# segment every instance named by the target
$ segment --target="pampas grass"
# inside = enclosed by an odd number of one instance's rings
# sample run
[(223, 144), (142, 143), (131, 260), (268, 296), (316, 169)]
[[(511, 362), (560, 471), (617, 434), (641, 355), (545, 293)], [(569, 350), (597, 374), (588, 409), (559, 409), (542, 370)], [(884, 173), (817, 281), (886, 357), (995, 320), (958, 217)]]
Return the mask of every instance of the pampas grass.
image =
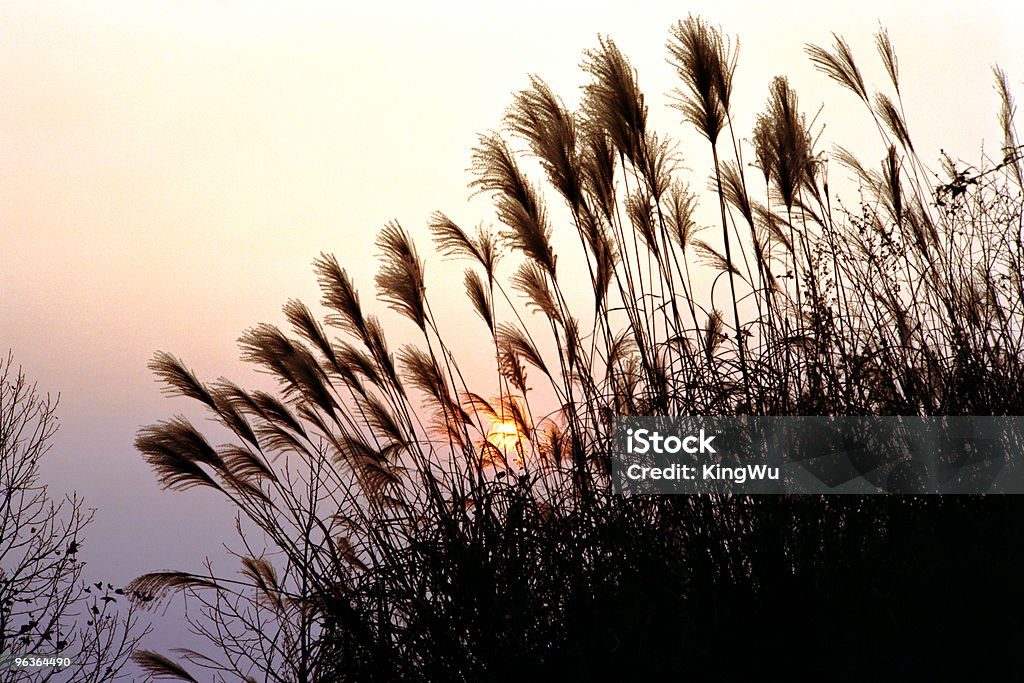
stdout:
[[(175, 589), (200, 599), (202, 615), (194, 618), (224, 657), (191, 662), (218, 672), (280, 680), (510, 680), (528, 676), (660, 675), (713, 669), (726, 635), (769, 649), (781, 625), (816, 649), (819, 664), (842, 654), (823, 637), (864, 639), (800, 621), (824, 610), (846, 610), (884, 636), (906, 631), (873, 621), (870, 611), (909, 587), (884, 579), (946, 557), (945, 543), (969, 544), (981, 558), (996, 552), (977, 546), (956, 511), (984, 516), (992, 510), (977, 502), (902, 499), (622, 498), (610, 494), (609, 467), (615, 415), (1014, 415), (1024, 413), (1024, 248), (1021, 233), (1021, 156), (1006, 75), (996, 71), (1005, 156), (970, 167), (949, 159), (936, 186), (914, 147), (900, 101), (897, 54), (883, 30), (876, 46), (897, 98), (870, 95), (849, 45), (837, 35), (832, 50), (811, 46), (807, 53), (821, 72), (854, 93), (877, 124), (882, 145), (866, 162), (839, 148), (830, 157), (853, 172), (862, 202), (838, 208), (797, 95), (783, 76), (766, 85), (766, 104), (750, 136), (733, 131), (732, 80), (738, 63), (734, 40), (692, 16), (671, 29), (668, 54), (682, 81), (674, 104), (711, 146), (714, 171), (707, 194), (694, 193), (680, 175), (677, 144), (647, 127), (647, 103), (632, 65), (608, 37), (584, 55), (584, 104), (574, 112), (538, 77), (514, 97), (505, 121), (514, 140), (488, 132), (474, 151), (472, 187), (493, 201), (499, 228), (469, 233), (440, 211), (428, 223), (441, 257), (462, 260), (469, 318), (456, 330), (441, 330), (432, 315), (425, 264), (409, 232), (392, 222), (379, 235), (378, 298), (418, 327), (419, 338), (391, 346), (384, 323), (365, 311), (355, 285), (332, 255), (314, 262), (327, 314), (321, 318), (299, 301), (284, 306), (291, 333), (264, 323), (242, 335), (243, 357), (278, 379), (278, 396), (197, 378), (179, 359), (161, 352), (150, 365), (170, 393), (201, 402), (236, 439), (218, 450), (180, 418), (141, 429), (136, 443), (166, 488), (206, 486), (224, 494), (243, 517), (243, 590), (216, 577), (161, 582), (162, 573), (139, 578), (137, 589)], [(479, 354), (495, 358), (491, 376), (466, 377), (447, 337), (479, 339)], [(551, 241), (555, 229), (576, 236), (586, 273), (566, 273)], [(717, 203), (722, 241), (697, 238), (699, 201)], [(139, 660), (149, 672), (185, 677), (169, 660), (147, 652)], [(738, 140), (751, 139), (759, 182), (749, 182)], [(577, 311), (568, 292), (584, 287), (594, 298)], [(555, 224), (548, 202), (564, 202), (568, 225)], [(994, 540), (1007, 521), (996, 515), (982, 535)], [(539, 162), (544, 184), (527, 176), (529, 159)], [(970, 568), (956, 564), (952, 573), (967, 580)], [(946, 524), (927, 537), (912, 530)], [(249, 544), (257, 530), (268, 547)]]

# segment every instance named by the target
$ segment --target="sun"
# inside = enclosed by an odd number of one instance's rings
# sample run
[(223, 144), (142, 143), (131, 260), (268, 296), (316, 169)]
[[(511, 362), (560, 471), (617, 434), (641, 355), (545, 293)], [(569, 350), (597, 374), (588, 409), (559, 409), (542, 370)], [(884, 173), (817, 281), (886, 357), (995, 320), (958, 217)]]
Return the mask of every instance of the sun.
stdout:
[(491, 430), (487, 437), (488, 441), (495, 446), (504, 450), (515, 447), (519, 447), (522, 444), (523, 436), (514, 422), (497, 422), (493, 425)]

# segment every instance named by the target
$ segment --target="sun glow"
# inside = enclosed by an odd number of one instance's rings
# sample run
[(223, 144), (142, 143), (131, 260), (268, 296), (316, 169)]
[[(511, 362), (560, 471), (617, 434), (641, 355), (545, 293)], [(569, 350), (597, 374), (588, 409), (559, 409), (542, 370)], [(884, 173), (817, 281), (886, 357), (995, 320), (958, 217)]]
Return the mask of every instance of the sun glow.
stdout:
[(501, 449), (506, 450), (510, 448), (520, 448), (523, 440), (523, 436), (516, 425), (512, 422), (498, 422), (493, 425), (491, 430), (487, 437), (488, 442)]

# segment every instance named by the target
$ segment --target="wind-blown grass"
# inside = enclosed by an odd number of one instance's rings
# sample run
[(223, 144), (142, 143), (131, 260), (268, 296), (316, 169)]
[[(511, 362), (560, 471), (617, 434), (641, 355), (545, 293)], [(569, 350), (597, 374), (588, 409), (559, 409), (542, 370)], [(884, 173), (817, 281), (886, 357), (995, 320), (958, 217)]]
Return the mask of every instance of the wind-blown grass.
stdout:
[[(721, 245), (697, 237), (695, 195), (677, 171), (675, 144), (647, 127), (647, 106), (630, 63), (609, 38), (584, 55), (584, 105), (574, 113), (538, 77), (513, 98), (506, 127), (522, 149), (496, 131), (482, 136), (474, 155), (472, 187), (493, 200), (500, 228), (469, 233), (440, 211), (429, 222), (439, 252), (468, 262), (464, 283), (484, 352), (496, 358), (492, 377), (466, 377), (450, 339), (434, 315), (422, 260), (410, 234), (393, 222), (380, 235), (379, 299), (415, 323), (419, 337), (392, 349), (381, 321), (365, 312), (354, 284), (332, 255), (315, 261), (327, 313), (322, 322), (300, 301), (284, 307), (291, 333), (263, 323), (241, 336), (242, 355), (278, 380), (279, 395), (245, 390), (225, 380), (204, 384), (174, 356), (159, 353), (151, 365), (170, 393), (200, 401), (236, 441), (214, 448), (184, 417), (145, 427), (135, 443), (165, 487), (211, 487), (228, 498), (245, 520), (242, 580), (155, 572), (134, 584), (140, 600), (184, 590), (205, 608), (192, 624), (223, 653), (218, 659), (186, 651), (182, 658), (223, 674), (281, 680), (510, 680), (540, 673), (588, 678), (713, 671), (730, 637), (748, 648), (750, 668), (790, 641), (808, 646), (807, 666), (843, 662), (849, 649), (869, 647), (902, 661), (890, 638), (916, 647), (925, 641), (913, 632), (942, 610), (926, 602), (929, 591), (969, 585), (976, 567), (950, 548), (992, 563), (996, 585), (1006, 587), (1021, 547), (1007, 538), (1011, 506), (956, 499), (621, 498), (611, 495), (608, 472), (615, 415), (1017, 415), (1024, 409), (1024, 246), (1022, 242), (1021, 156), (1006, 75), (996, 71), (1005, 146), (1002, 159), (967, 168), (948, 158), (934, 177), (916, 154), (903, 113), (896, 55), (884, 31), (876, 43), (896, 96), (870, 96), (849, 46), (838, 36), (833, 51), (813, 46), (807, 52), (823, 73), (852, 91), (878, 126), (880, 167), (839, 148), (830, 155), (814, 149), (813, 136), (786, 77), (773, 79), (752, 136), (758, 173), (748, 178), (730, 111), (736, 43), (693, 16), (672, 28), (668, 53), (683, 82), (676, 105), (710, 144), (715, 170), (708, 190), (721, 218)], [(829, 158), (847, 167), (859, 183), (860, 209), (837, 209), (823, 164)], [(551, 243), (555, 229), (578, 237), (586, 273), (566, 273)], [(952, 609), (982, 619), (1000, 612), (958, 596)], [(139, 661), (151, 671), (173, 672), (172, 662), (144, 652)], [(539, 160), (547, 186), (528, 178), (522, 158)], [(564, 202), (569, 224), (553, 224), (550, 201)], [(909, 604), (886, 621), (871, 611), (891, 609), (898, 598)], [(592, 306), (575, 304), (581, 282), (592, 292)], [(267, 549), (252, 545), (250, 528), (266, 534)], [(845, 614), (853, 626), (832, 625), (833, 614)]]

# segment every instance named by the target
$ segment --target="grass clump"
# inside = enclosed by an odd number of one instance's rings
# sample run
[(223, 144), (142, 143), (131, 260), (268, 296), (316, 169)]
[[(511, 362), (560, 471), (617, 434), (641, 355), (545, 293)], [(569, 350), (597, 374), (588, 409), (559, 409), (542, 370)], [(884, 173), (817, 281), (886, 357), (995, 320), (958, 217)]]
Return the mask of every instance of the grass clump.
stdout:
[[(241, 337), (243, 357), (278, 379), (278, 394), (246, 390), (226, 380), (204, 384), (171, 354), (158, 353), (151, 366), (172, 393), (199, 401), (235, 440), (217, 448), (183, 417), (140, 430), (137, 446), (167, 488), (212, 487), (230, 500), (244, 520), (241, 578), (162, 571), (139, 578), (133, 588), (142, 601), (184, 590), (203, 606), (192, 625), (222, 652), (219, 658), (185, 650), (180, 657), (222, 675), (280, 680), (509, 680), (542, 674), (590, 678), (696, 672), (728, 679), (761, 670), (785, 651), (795, 670), (824, 672), (863, 651), (896, 668), (915, 662), (917, 648), (983, 641), (966, 626), (1002, 617), (996, 594), (1018, 595), (1011, 572), (1022, 552), (1011, 531), (1017, 504), (962, 498), (621, 498), (609, 491), (609, 456), (615, 415), (1018, 415), (1024, 407), (1021, 155), (1006, 76), (996, 71), (1005, 144), (1002, 158), (970, 168), (946, 158), (935, 175), (918, 159), (903, 115), (896, 55), (884, 31), (876, 42), (895, 96), (871, 96), (846, 42), (807, 50), (819, 70), (853, 92), (877, 125), (881, 163), (865, 164), (844, 149), (821, 153), (786, 77), (774, 78), (751, 136), (756, 174), (745, 165), (730, 103), (738, 53), (723, 32), (692, 16), (671, 29), (668, 54), (682, 81), (674, 103), (712, 148), (711, 196), (721, 223), (714, 240), (699, 237), (696, 195), (681, 178), (677, 145), (651, 130), (635, 70), (609, 38), (585, 54), (583, 106), (574, 112), (538, 77), (515, 96), (507, 114), (507, 132), (482, 135), (474, 154), (472, 187), (493, 200), (500, 229), (469, 232), (440, 212), (429, 223), (440, 254), (466, 260), (465, 290), (495, 363), (492, 377), (468, 377), (432, 306), (420, 252), (404, 227), (392, 222), (379, 234), (378, 298), (415, 324), (418, 337), (395, 347), (333, 255), (315, 261), (327, 315), (321, 320), (299, 301), (284, 306), (291, 331), (260, 324)], [(859, 209), (836, 208), (825, 168), (829, 158), (850, 170), (859, 188)], [(551, 242), (554, 231), (577, 235), (584, 272), (566, 272)], [(537, 160), (545, 184), (530, 179), (522, 162)], [(153, 671), (169, 662), (144, 652), (139, 661)], [(965, 620), (935, 635), (929, 625), (953, 617)], [(268, 540), (264, 549), (249, 540), (257, 530)], [(983, 565), (993, 581), (976, 582)]]

